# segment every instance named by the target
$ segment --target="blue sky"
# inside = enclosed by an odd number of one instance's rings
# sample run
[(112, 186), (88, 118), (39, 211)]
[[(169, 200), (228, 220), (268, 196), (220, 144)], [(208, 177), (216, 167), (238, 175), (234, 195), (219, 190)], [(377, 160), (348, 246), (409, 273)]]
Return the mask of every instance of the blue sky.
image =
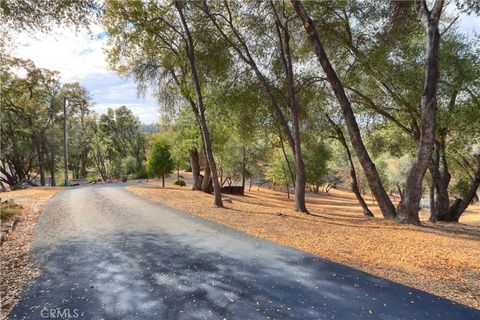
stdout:
[[(93, 26), (91, 32), (83, 31), (78, 32), (68, 29), (57, 29), (48, 34), (38, 34), (34, 37), (26, 32), (17, 36), (17, 46), (14, 51), (15, 56), (32, 60), (39, 67), (46, 68), (59, 71), (63, 82), (78, 82), (87, 88), (92, 95), (96, 103), (94, 109), (101, 114), (106, 111), (108, 107), (118, 107), (125, 104), (145, 123), (152, 123), (159, 120), (159, 111), (158, 102), (147, 92), (144, 97), (137, 97), (137, 86), (132, 79), (122, 79), (109, 69), (105, 60), (104, 49), (106, 40), (102, 28), (98, 26)], [(475, 32), (480, 32), (480, 16), (462, 16), (459, 22), (459, 29), (464, 33), (471, 35)], [(455, 12), (451, 7), (446, 9), (450, 14)]]
[(59, 71), (63, 82), (78, 82), (87, 88), (95, 102), (94, 110), (102, 114), (109, 106), (114, 108), (124, 105), (128, 107), (145, 123), (153, 123), (159, 120), (158, 103), (147, 91), (144, 97), (139, 97), (137, 93), (137, 87), (132, 79), (123, 79), (108, 68), (104, 55), (105, 39), (103, 31), (100, 27), (93, 27), (91, 33), (84, 31), (77, 32), (67, 29), (57, 29), (48, 34), (36, 34), (34, 37), (27, 33), (20, 34), (17, 38), (17, 46), (13, 52), (15, 56), (32, 60), (39, 67)]

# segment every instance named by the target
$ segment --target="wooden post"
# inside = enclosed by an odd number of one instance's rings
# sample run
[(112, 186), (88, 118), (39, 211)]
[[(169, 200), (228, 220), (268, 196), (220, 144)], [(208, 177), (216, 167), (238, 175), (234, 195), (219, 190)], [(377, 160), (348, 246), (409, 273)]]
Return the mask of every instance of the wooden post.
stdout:
[(64, 97), (64, 185), (67, 186), (69, 185), (68, 176), (68, 143), (67, 124), (67, 120), (68, 112), (67, 108), (68, 104), (68, 101), (66, 97)]

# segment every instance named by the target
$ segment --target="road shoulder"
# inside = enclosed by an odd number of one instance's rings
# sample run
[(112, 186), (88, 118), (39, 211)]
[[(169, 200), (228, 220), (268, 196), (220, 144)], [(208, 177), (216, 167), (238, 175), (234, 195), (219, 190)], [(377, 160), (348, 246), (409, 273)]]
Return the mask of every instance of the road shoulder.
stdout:
[(9, 313), (15, 305), (20, 299), (20, 294), (23, 288), (27, 286), (32, 280), (40, 274), (39, 268), (34, 265), (30, 258), (30, 249), (32, 241), (32, 237), (38, 220), (42, 213), (43, 209), (47, 203), (61, 188), (45, 188), (39, 187), (7, 192), (1, 194), (2, 199), (12, 199), (22, 207), (21, 211), (17, 216), (18, 221), (12, 231), (5, 235), (5, 239), (0, 248), (0, 268), (1, 272), (0, 283), (1, 311), (0, 316), (0, 320), (7, 319)]

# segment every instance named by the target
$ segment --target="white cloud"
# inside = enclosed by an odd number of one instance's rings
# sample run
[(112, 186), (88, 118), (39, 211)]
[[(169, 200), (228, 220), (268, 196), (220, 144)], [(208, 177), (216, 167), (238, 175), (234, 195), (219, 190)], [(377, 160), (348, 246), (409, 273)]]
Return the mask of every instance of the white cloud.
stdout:
[(59, 71), (63, 82), (78, 82), (87, 88), (96, 103), (95, 111), (102, 113), (106, 111), (108, 107), (117, 107), (125, 105), (131, 109), (135, 115), (139, 117), (142, 122), (149, 123), (157, 121), (158, 117), (158, 103), (148, 94), (143, 97), (138, 97), (136, 84), (130, 79), (122, 79), (108, 68), (103, 49), (106, 41), (103, 29), (99, 26), (91, 26), (91, 32), (84, 30), (76, 31), (72, 29), (54, 29), (50, 34), (36, 34), (22, 33), (16, 36), (16, 47), (12, 55), (20, 58), (32, 60), (38, 67)]
[(124, 105), (134, 112), (132, 113), (140, 119), (140, 121), (146, 124), (157, 122), (158, 118), (159, 118), (158, 107), (154, 105), (143, 104), (131, 103), (118, 104), (104, 103), (99, 103), (94, 106), (94, 111), (98, 113), (105, 113), (109, 108), (116, 109)]
[(18, 57), (30, 59), (39, 67), (46, 68), (59, 71), (63, 81), (79, 81), (92, 74), (104, 74), (110, 72), (107, 67), (103, 50), (105, 39), (100, 37), (102, 30), (98, 27), (93, 27), (91, 34), (85, 30), (76, 31), (69, 29), (60, 30), (56, 29), (48, 34), (35, 34), (35, 36), (25, 32), (18, 35), (17, 42), (17, 47), (14, 54)]

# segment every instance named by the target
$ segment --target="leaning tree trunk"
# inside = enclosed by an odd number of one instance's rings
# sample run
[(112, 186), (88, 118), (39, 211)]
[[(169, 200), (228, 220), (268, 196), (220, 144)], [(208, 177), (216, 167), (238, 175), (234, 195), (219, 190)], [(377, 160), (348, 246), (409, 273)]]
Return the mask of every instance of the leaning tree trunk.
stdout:
[(292, 169), (292, 166), (289, 159), (288, 160), (288, 156), (285, 150), (285, 147), (283, 141), (282, 132), (279, 127), (279, 140), (282, 153), (286, 162), (289, 174), (290, 174), (291, 180), (295, 187), (295, 176)]
[(357, 200), (361, 206), (362, 207), (364, 216), (369, 217), (374, 217), (373, 213), (369, 210), (368, 206), (363, 197), (358, 187), (358, 182), (356, 174), (356, 171), (352, 159), (350, 151), (347, 145), (344, 145), (347, 155), (350, 166), (350, 173), (352, 181), (352, 185), (351, 186), (354, 193), (357, 199)]
[(213, 155), (209, 131), (206, 123), (205, 114), (205, 109), (200, 85), (200, 81), (197, 73), (193, 39), (192, 39), (189, 28), (184, 16), (182, 8), (184, 4), (178, 1), (175, 1), (175, 5), (179, 14), (184, 30), (186, 37), (186, 41), (187, 45), (186, 50), (190, 66), (193, 81), (195, 88), (197, 99), (198, 116), (201, 127), (207, 159), (211, 172), (214, 195), (214, 203), (216, 206), (223, 207), (223, 203), (221, 193), (221, 187), (218, 178), (216, 164)]
[(335, 123), (327, 113), (325, 116), (337, 134), (337, 138), (345, 149), (346, 154), (350, 167), (350, 174), (352, 181), (351, 187), (357, 199), (363, 210), (364, 216), (369, 217), (374, 217), (373, 213), (369, 209), (367, 204), (362, 196), (358, 186), (358, 182), (356, 172), (351, 153), (349, 148), (344, 134), (342, 130), (337, 123)]
[(189, 152), (190, 162), (192, 170), (193, 181), (192, 190), (201, 190), (202, 188), (201, 183), (200, 168), (200, 164), (198, 151), (195, 147), (189, 150)]
[[(233, 37), (239, 42), (236, 44), (232, 41), (225, 31), (223, 26), (219, 25), (216, 20), (215, 15), (210, 13), (208, 7), (205, 2), (203, 6), (205, 12), (209, 17), (219, 32), (231, 47), (245, 63), (251, 67), (264, 91), (271, 105), (277, 116), (277, 120), (285, 134), (286, 139), (288, 144), (295, 153), (295, 145), (294, 138), (291, 132), (290, 124), (286, 117), (284, 110), (278, 102), (274, 92), (268, 80), (261, 71), (251, 54), (247, 42), (240, 34), (234, 26), (231, 17), (226, 21), (231, 29)], [(296, 178), (292, 180), (297, 194), (295, 201), (295, 210), (300, 211), (307, 212), (305, 202), (305, 178), (300, 176), (299, 179)], [(296, 173), (301, 175), (304, 170), (301, 168), (303, 161), (301, 161), (296, 163), (297, 167)], [(223, 2), (229, 11), (228, 1)], [(301, 185), (303, 182), (303, 190), (301, 186), (297, 186), (297, 180)], [(290, 89), (293, 88), (291, 81), (290, 83)], [(292, 111), (292, 104), (290, 103), (290, 107)], [(292, 98), (291, 93), (289, 98)]]
[(470, 204), (472, 203), (477, 192), (480, 187), (480, 154), (478, 154), (477, 157), (478, 168), (470, 184), (468, 191), (462, 199), (457, 199), (451, 207), (447, 216), (443, 221), (452, 222), (458, 222), (461, 216), (465, 211)]
[(416, 4), (418, 13), (423, 23), (427, 33), (427, 55), (426, 60), (424, 89), (421, 104), (421, 117), (422, 123), (417, 154), (406, 181), (405, 190), (403, 199), (397, 208), (397, 221), (401, 223), (420, 224), (419, 216), (420, 204), (422, 193), (422, 184), (425, 173), (429, 166), (434, 146), (435, 138), (435, 134), (437, 95), (437, 91), (440, 73), (439, 68), (440, 43), (441, 37), (439, 30), (439, 21), (443, 5), (443, 0), (436, 0), (432, 12), (428, 8), (425, 0), (417, 0)]
[(341, 108), (351, 140), (352, 145), (363, 168), (371, 190), (376, 199), (384, 217), (392, 219), (396, 214), (394, 206), (383, 186), (377, 170), (374, 163), (371, 159), (363, 143), (359, 128), (352, 107), (341, 82), (331, 64), (321, 42), (314, 23), (302, 4), (300, 0), (291, 0), (293, 6), (297, 14), (303, 23), (307, 34), (314, 48), (315, 53), (332, 88)]

